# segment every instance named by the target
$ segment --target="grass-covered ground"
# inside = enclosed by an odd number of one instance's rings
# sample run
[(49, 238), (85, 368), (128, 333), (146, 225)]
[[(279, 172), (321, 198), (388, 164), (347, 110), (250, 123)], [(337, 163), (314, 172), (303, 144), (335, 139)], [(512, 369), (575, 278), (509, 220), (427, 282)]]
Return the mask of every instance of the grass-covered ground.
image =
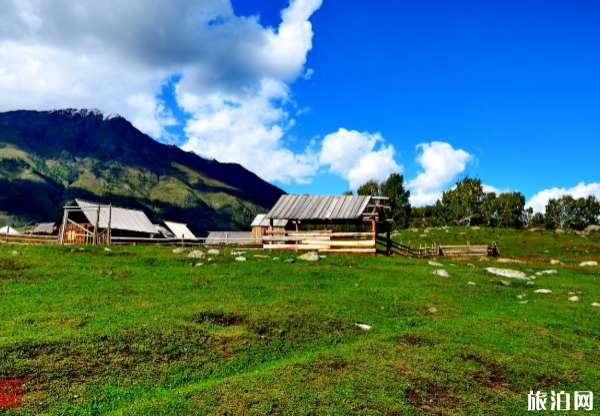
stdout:
[[(4, 414), (158, 415), (163, 414), (383, 414), (387, 415), (448, 414), (526, 414), (529, 390), (600, 391), (600, 308), (590, 305), (600, 301), (600, 267), (578, 267), (582, 260), (600, 260), (600, 235), (588, 237), (499, 230), (434, 230), (426, 237), (420, 232), (403, 232), (397, 238), (414, 245), (436, 242), (451, 244), (497, 242), (504, 258), (519, 259), (527, 263), (502, 265), (494, 259), (438, 259), (452, 275), (449, 279), (430, 274), (435, 269), (424, 260), (377, 257), (330, 256), (317, 263), (282, 263), (295, 253), (246, 252), (247, 262), (236, 262), (228, 250), (211, 262), (173, 254), (170, 248), (119, 247), (109, 252), (100, 247), (71, 252), (72, 247), (12, 246), (0, 245), (0, 378), (24, 379), (24, 408)], [(555, 268), (559, 274), (536, 276), (533, 287), (522, 281), (492, 276), (482, 269), (490, 265), (526, 271), (528, 275)], [(578, 302), (569, 302), (570, 292), (580, 292)], [(560, 259), (565, 265), (550, 266), (549, 259)], [(540, 288), (553, 290), (551, 294), (534, 294)], [(355, 323), (371, 325), (371, 330), (360, 329)], [(269, 254), (269, 259), (253, 258), (255, 254)], [(503, 286), (498, 280), (511, 280), (512, 286)]]

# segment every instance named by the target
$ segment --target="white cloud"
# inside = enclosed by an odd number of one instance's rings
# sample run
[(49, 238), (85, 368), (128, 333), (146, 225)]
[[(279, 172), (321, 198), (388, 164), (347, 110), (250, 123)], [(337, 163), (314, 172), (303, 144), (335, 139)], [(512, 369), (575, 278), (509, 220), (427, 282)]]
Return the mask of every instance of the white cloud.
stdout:
[(547, 203), (551, 199), (556, 199), (566, 195), (570, 195), (576, 199), (585, 198), (592, 195), (599, 199), (600, 199), (600, 183), (591, 183), (586, 185), (583, 181), (574, 187), (569, 189), (561, 188), (553, 188), (540, 191), (529, 200), (527, 207), (532, 207), (535, 212), (540, 212), (545, 213)]
[[(319, 157), (320, 165), (329, 165), (329, 172), (339, 175), (348, 180), (351, 189), (356, 189), (369, 179), (384, 180), (393, 172), (401, 173), (404, 169), (394, 161), (395, 151), (391, 144), (387, 145), (379, 133), (373, 134), (350, 131), (340, 128), (337, 132), (327, 135), (323, 140)], [(378, 145), (379, 149), (375, 150)]]
[(416, 159), (421, 166), (423, 170), (417, 177), (408, 182), (408, 186), (411, 192), (411, 205), (420, 206), (434, 204), (441, 196), (443, 189), (455, 179), (457, 175), (465, 171), (467, 164), (473, 160), (473, 156), (461, 149), (455, 150), (450, 144), (442, 142), (434, 142), (430, 143), (422, 143), (416, 146), (417, 150), (421, 152)]
[(67, 0), (4, 0), (0, 20), (0, 111), (19, 109), (45, 110), (68, 107), (85, 108), (96, 107), (104, 111), (118, 113), (132, 121), (134, 125), (152, 136), (169, 140), (165, 127), (175, 124), (175, 120), (158, 98), (165, 83), (174, 76), (181, 78), (176, 87), (178, 104), (191, 115), (184, 129), (190, 136), (184, 148), (221, 160), (241, 163), (268, 180), (307, 182), (316, 171), (315, 159), (310, 148), (298, 155), (287, 149), (284, 142), (284, 132), (295, 123), (285, 107), (291, 102), (288, 84), (302, 76), (309, 78), (313, 71), (304, 67), (312, 42), (313, 32), (309, 17), (320, 7), (322, 0), (292, 0), (282, 14), (282, 21), (278, 28), (263, 27), (256, 16), (236, 16), (229, 0), (179, 1), (175, 6), (172, 1), (117, 0), (77, 3)]
[(494, 193), (497, 195), (499, 195), (503, 193), (507, 193), (512, 192), (508, 189), (500, 189), (490, 185), (483, 184), (483, 191), (486, 193)]

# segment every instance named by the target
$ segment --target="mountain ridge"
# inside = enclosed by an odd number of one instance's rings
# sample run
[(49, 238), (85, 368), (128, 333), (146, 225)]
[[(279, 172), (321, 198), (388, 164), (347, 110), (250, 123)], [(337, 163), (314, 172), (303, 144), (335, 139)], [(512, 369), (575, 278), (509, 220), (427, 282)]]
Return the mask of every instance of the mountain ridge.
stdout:
[(54, 220), (60, 213), (63, 204), (76, 197), (144, 209), (153, 221), (164, 219), (187, 222), (195, 232), (203, 232), (213, 229), (246, 229), (256, 213), (267, 211), (284, 192), (238, 164), (205, 159), (194, 153), (185, 151), (175, 146), (158, 142), (135, 128), (129, 121), (119, 115), (104, 113), (95, 109), (64, 109), (47, 111), (20, 110), (0, 113), (0, 190), (0, 222), (25, 223)]

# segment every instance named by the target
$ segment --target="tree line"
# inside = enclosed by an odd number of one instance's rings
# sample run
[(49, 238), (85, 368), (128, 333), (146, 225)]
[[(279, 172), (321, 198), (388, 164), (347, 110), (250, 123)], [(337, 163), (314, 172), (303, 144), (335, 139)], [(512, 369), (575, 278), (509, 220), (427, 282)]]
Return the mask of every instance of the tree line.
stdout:
[[(357, 189), (357, 195), (385, 196), (390, 199), (385, 203), (390, 206), (390, 211), (382, 211), (382, 215), (388, 215), (394, 219), (394, 228), (403, 229), (413, 226), (483, 226), (515, 229), (544, 226), (548, 229), (566, 229), (581, 230), (590, 225), (598, 225), (600, 221), (600, 203), (595, 196), (576, 199), (569, 195), (554, 199), (550, 199), (546, 207), (546, 213), (535, 213), (531, 207), (526, 208), (526, 197), (520, 192), (504, 192), (497, 195), (495, 192), (485, 192), (481, 179), (467, 176), (456, 182), (454, 186), (444, 192), (434, 205), (419, 207), (410, 207), (410, 193), (404, 181), (403, 175), (392, 173), (387, 180), (381, 182), (371, 179)], [(347, 195), (354, 194), (348, 190)]]

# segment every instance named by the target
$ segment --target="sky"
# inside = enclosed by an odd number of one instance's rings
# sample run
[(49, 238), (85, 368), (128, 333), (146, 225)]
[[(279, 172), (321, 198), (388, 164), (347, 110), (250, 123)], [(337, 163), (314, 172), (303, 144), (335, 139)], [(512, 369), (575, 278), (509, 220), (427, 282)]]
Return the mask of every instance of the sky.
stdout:
[(66, 0), (0, 0), (0, 112), (20, 109), (93, 108), (122, 115), (153, 138), (219, 161), (239, 163), (290, 193), (340, 194), (371, 179), (384, 180), (391, 172), (403, 173), (414, 206), (432, 204), (457, 180), (467, 175), (481, 178), (488, 191), (521, 191), (535, 210), (543, 212), (548, 199), (564, 195), (600, 197), (600, 24), (600, 4), (596, 1), (504, 1), (290, 0), (107, 0), (100, 2), (74, 2)]

